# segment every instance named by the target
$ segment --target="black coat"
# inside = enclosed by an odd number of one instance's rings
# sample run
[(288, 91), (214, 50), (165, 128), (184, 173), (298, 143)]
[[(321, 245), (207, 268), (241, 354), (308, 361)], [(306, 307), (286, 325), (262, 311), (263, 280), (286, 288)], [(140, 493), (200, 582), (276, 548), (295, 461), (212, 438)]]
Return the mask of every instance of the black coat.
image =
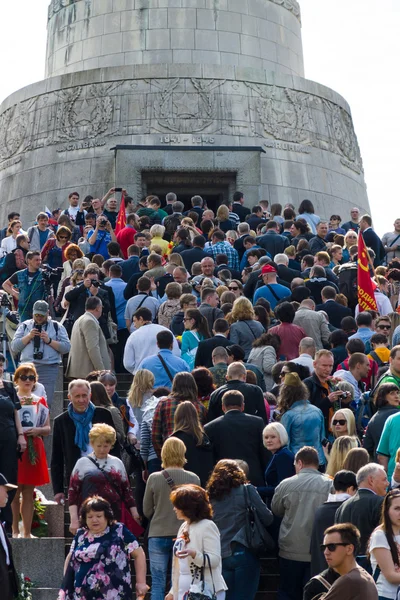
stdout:
[[(54, 419), (51, 465), (51, 476), (54, 494), (64, 493), (64, 483), (69, 484), (70, 477), (77, 460), (82, 456), (79, 447), (75, 445), (75, 426), (67, 411), (66, 411)], [(114, 422), (110, 411), (106, 408), (96, 406), (91, 424), (100, 423), (104, 423), (114, 428)], [(114, 456), (120, 457), (119, 445), (117, 443), (111, 451)]]
[(5, 530), (0, 519), (0, 527), (2, 528), (7, 547), (10, 560), (10, 565), (7, 565), (6, 560), (6, 553), (1, 543), (0, 544), (0, 582), (1, 596), (2, 600), (12, 600), (17, 597), (19, 590), (19, 583), (16, 569), (14, 565), (11, 544), (8, 538)]
[(316, 305), (320, 305), (322, 303), (321, 292), (324, 287), (329, 286), (335, 288), (336, 292), (339, 293), (337, 286), (333, 282), (329, 282), (325, 277), (322, 281), (312, 280), (307, 280), (305, 283), (306, 287), (310, 290), (312, 297)]
[(252, 230), (256, 232), (257, 228), (260, 224), (264, 224), (267, 222), (265, 218), (258, 217), (255, 213), (251, 213), (249, 217), (247, 218), (247, 222)]
[(336, 510), (335, 523), (351, 523), (359, 529), (361, 536), (361, 541), (359, 555), (365, 555), (367, 550), (368, 541), (373, 531), (380, 524), (381, 510), (383, 501), (383, 497), (379, 496), (367, 489), (358, 489), (355, 495), (347, 500)]
[(272, 230), (271, 230), (263, 235), (256, 238), (259, 246), (264, 249), (270, 254), (273, 260), (275, 255), (284, 252), (285, 248), (289, 246), (289, 241), (287, 237), (279, 234)]
[(279, 264), (278, 267), (278, 275), (280, 279), (290, 284), (291, 283), (293, 279), (300, 276), (300, 272), (294, 269), (292, 269), (283, 264)]
[(245, 222), (246, 221), (246, 217), (251, 214), (251, 213), (250, 209), (244, 206), (240, 203), (238, 202), (234, 202), (232, 206), (232, 212), (238, 215), (241, 222)]
[(363, 441), (363, 446), (373, 458), (373, 460), (376, 460), (376, 451), (386, 421), (392, 414), (398, 414), (398, 409), (389, 405), (386, 405), (378, 410), (372, 417), (368, 423), (368, 424)]
[(249, 467), (249, 478), (252, 484), (259, 487), (264, 485), (264, 474), (266, 466), (270, 458), (270, 453), (264, 448), (262, 440), (262, 433), (265, 425), (263, 420), (259, 417), (247, 414), (238, 410), (230, 410), (224, 415), (207, 424), (204, 429), (206, 433), (213, 445), (213, 453), (215, 465), (219, 460), (226, 459), (240, 459), (246, 461)]
[(195, 359), (195, 367), (203, 366), (209, 368), (213, 366), (212, 357), (212, 353), (214, 349), (221, 346), (225, 348), (232, 344), (227, 338), (222, 335), (218, 335), (202, 341), (199, 343)]
[(240, 262), (246, 250), (243, 245), (243, 241), (248, 235), (249, 234), (245, 234), (241, 236), (234, 242), (234, 247), (237, 251), (239, 256), (239, 260)]
[(210, 441), (206, 435), (204, 436), (202, 444), (199, 447), (195, 438), (189, 433), (182, 431), (177, 431), (170, 437), (175, 437), (179, 439), (184, 443), (186, 448), (185, 457), (187, 461), (184, 467), (185, 471), (190, 471), (196, 474), (200, 478), (201, 486), (204, 488), (214, 467), (212, 445)]
[(193, 247), (193, 248), (185, 250), (181, 253), (181, 257), (187, 270), (190, 274), (193, 264), (196, 262), (201, 262), (202, 259), (209, 256), (204, 250), (198, 247)]
[(256, 416), (261, 418), (266, 425), (268, 422), (262, 390), (256, 385), (250, 384), (237, 380), (231, 380), (216, 390), (211, 394), (207, 417), (207, 423), (223, 415), (222, 406), (222, 396), (227, 391), (236, 390), (241, 392), (244, 397), (244, 411), (246, 414)]
[(137, 288), (136, 286), (138, 281), (142, 276), (146, 274), (146, 271), (139, 271), (131, 276), (123, 292), (124, 297), (127, 301), (128, 300), (138, 294)]
[[(113, 291), (111, 287), (101, 285), (98, 291), (98, 296), (101, 300), (103, 304), (103, 311), (101, 316), (99, 319), (99, 324), (106, 339), (110, 337), (107, 321), (110, 312), (114, 323), (117, 323), (117, 317), (115, 307), (115, 299)], [(69, 317), (72, 317), (74, 322), (85, 313), (85, 303), (89, 296), (87, 288), (83, 284), (79, 284), (65, 294), (65, 299), (70, 303), (69, 314), (68, 312)]]
[(214, 276), (219, 277), (219, 272), (223, 270), (228, 270), (231, 274), (231, 279), (235, 279), (241, 281), (241, 274), (240, 270), (233, 269), (228, 266), (226, 263), (215, 268), (214, 272)]
[(376, 256), (374, 260), (374, 267), (381, 265), (386, 255), (382, 242), (378, 235), (372, 229), (368, 229), (362, 233), (367, 248), (371, 248), (375, 253)]
[(340, 329), (342, 319), (347, 316), (352, 316), (352, 312), (350, 308), (344, 306), (334, 300), (330, 300), (322, 304), (318, 304), (315, 309), (317, 311), (324, 311), (328, 314), (330, 324), (339, 329)]
[(324, 531), (335, 523), (335, 515), (338, 508), (342, 505), (343, 501), (336, 501), (334, 502), (326, 502), (316, 510), (314, 520), (310, 546), (311, 550), (311, 575), (312, 577), (320, 573), (328, 567), (320, 546), (323, 542), (324, 535)]

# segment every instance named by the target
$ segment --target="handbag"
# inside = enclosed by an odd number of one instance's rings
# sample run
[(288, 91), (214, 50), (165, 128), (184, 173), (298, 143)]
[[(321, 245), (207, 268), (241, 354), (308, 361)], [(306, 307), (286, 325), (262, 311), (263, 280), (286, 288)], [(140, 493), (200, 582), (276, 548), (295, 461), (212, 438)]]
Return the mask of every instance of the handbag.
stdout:
[(257, 509), (251, 501), (249, 492), (248, 485), (244, 485), (244, 492), (246, 511), (245, 524), (234, 537), (232, 541), (236, 541), (242, 544), (255, 554), (259, 554), (266, 551), (271, 551), (275, 549), (275, 544), (270, 534), (261, 520), (257, 511)]
[[(209, 555), (204, 553), (203, 558), (203, 566), (201, 570), (201, 579), (200, 583), (194, 583), (196, 575), (195, 574), (193, 578), (188, 592), (184, 595), (183, 600), (216, 600), (217, 598), (214, 581), (213, 580), (212, 572)], [(212, 591), (207, 590), (205, 584), (205, 577), (206, 561), (207, 561), (211, 576), (212, 583), (213, 587)]]

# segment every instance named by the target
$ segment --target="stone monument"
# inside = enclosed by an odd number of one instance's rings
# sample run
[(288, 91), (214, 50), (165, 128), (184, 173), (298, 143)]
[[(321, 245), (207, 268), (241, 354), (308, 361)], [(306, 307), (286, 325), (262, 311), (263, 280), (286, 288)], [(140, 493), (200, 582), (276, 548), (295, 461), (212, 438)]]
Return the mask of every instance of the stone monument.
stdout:
[(291, 201), (296, 208), (304, 197), (313, 201), (317, 213), (327, 218), (333, 211), (347, 218), (352, 205), (369, 210), (362, 161), (348, 104), (337, 92), (304, 78), (300, 6), (296, 0), (51, 0), (48, 15), (46, 79), (15, 92), (0, 105), (0, 219), (12, 209), (20, 208), (26, 223), (45, 207), (67, 206), (67, 193), (76, 190), (82, 195), (101, 195), (114, 185), (123, 186), (136, 199), (149, 193), (164, 194), (173, 190), (184, 200), (199, 192), (214, 206), (240, 188), (250, 206), (263, 199), (284, 204)]

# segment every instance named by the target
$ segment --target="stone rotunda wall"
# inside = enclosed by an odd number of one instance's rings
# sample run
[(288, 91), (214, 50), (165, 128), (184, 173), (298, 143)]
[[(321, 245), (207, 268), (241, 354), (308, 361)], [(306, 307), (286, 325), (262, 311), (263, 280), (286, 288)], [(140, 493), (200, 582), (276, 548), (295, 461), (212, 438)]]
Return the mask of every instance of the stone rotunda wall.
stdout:
[[(101, 195), (112, 185), (124, 186), (136, 198), (152, 190), (146, 188), (149, 173), (196, 173), (229, 179), (229, 194), (234, 188), (243, 190), (248, 206), (262, 199), (297, 205), (305, 198), (312, 200), (318, 213), (327, 218), (333, 211), (346, 217), (352, 205), (369, 210), (361, 158), (349, 107), (343, 98), (330, 89), (303, 78), (299, 5), (292, 0), (146, 0), (115, 0), (53, 0), (50, 7), (47, 71), (51, 77), (18, 91), (5, 100), (0, 108), (0, 219), (12, 208), (20, 208), (25, 219), (30, 220), (46, 205), (52, 208), (66, 205), (67, 194), (76, 189), (79, 193)], [(175, 49), (170, 45), (181, 37), (179, 31), (184, 32), (182, 39), (194, 39), (194, 47)], [(263, 47), (268, 34), (274, 49), (266, 58), (261, 58), (254, 49)], [(169, 48), (150, 48), (150, 39), (166, 39), (165, 31), (168, 35)], [(225, 33), (234, 34), (236, 42), (228, 53), (222, 43)], [(128, 50), (123, 39), (140, 39), (140, 48)], [(209, 41), (208, 49), (196, 46), (200, 30)], [(104, 44), (119, 38), (113, 52)], [(224, 27), (233, 26), (236, 21), (238, 31), (224, 31)], [(175, 50), (186, 51), (185, 61), (182, 54), (174, 54)], [(246, 46), (248, 36), (257, 41)], [(113, 22), (117, 31), (109, 31)]]

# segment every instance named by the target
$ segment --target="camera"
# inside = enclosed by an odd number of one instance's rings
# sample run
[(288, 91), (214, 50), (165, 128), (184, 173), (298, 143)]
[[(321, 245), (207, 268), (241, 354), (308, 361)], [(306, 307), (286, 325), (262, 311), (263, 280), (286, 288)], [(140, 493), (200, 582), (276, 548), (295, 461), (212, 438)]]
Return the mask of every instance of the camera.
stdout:
[(103, 218), (101, 220), (100, 218), (99, 224), (100, 226), (105, 227), (107, 223), (107, 219)]
[(100, 282), (96, 280), (92, 280), (91, 285), (92, 285), (97, 288), (101, 287), (100, 286)]
[(344, 391), (344, 392), (339, 395), (341, 396), (338, 396), (338, 400), (344, 400), (348, 398), (351, 394), (352, 393), (348, 391)]
[(59, 281), (60, 277), (60, 273), (64, 272), (63, 271), (63, 267), (52, 268), (48, 264), (44, 264), (43, 266), (42, 264), (42, 277), (45, 283), (49, 284), (56, 283)]
[[(39, 335), (35, 335), (33, 339), (33, 345), (34, 343), (33, 352), (33, 360), (39, 360), (43, 359), (43, 351), (40, 351), (40, 349), (41, 339)], [(35, 324), (35, 329), (37, 329), (39, 333), (42, 331), (42, 325), (38, 324)]]

